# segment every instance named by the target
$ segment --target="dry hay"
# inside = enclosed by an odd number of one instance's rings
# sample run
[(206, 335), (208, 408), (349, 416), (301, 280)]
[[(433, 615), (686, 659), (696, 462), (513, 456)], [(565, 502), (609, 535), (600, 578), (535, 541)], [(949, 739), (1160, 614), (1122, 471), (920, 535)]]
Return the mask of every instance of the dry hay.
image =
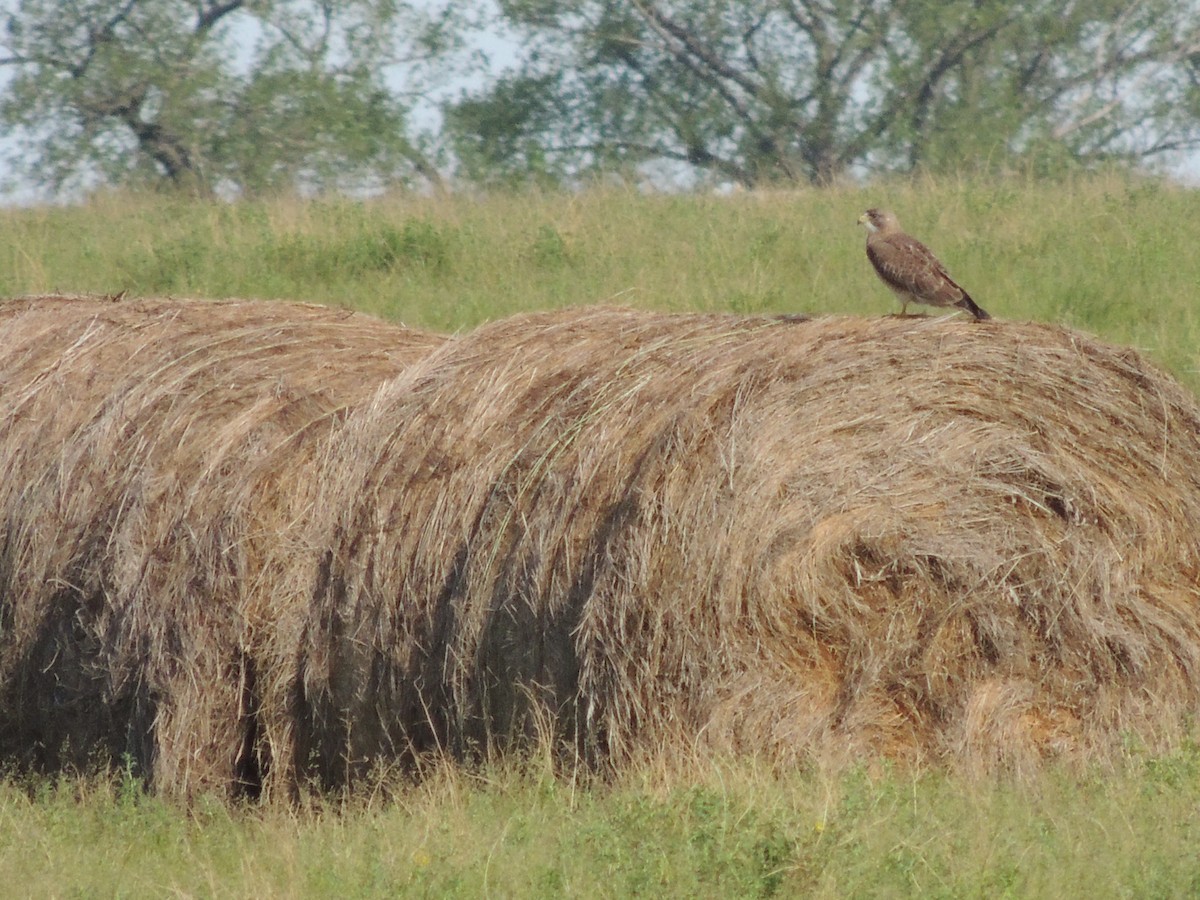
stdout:
[(307, 619), (286, 629), (298, 642), (295, 698), (297, 773), (336, 786), (379, 759), (401, 759), (433, 749), (472, 758), (550, 735), (569, 758), (618, 763), (644, 751), (702, 747), (758, 754), (781, 763), (868, 755), (998, 768), (1035, 766), (1048, 757), (1110, 759), (1129, 735), (1161, 748), (1175, 739), (1200, 697), (1200, 418), (1192, 397), (1136, 354), (1051, 325), (916, 318), (787, 320), (649, 314), (603, 308), (513, 318), (444, 345), (389, 382), (331, 435), (309, 542), (322, 558)]
[(150, 300), (113, 302), (100, 297), (40, 297), (0, 302), (0, 652), (0, 756), (46, 770), (130, 762), (160, 788), (171, 792), (256, 783), (269, 756), (257, 719), (256, 647), (270, 640), (271, 603), (285, 573), (268, 569), (266, 547), (277, 557), (311, 504), (311, 445), (344, 414), (344, 410), (442, 339), (352, 313), (303, 304)]
[(40, 298), (0, 304), (0, 755), (51, 768), (130, 758), (163, 790), (182, 791), (308, 778), (341, 785), (373, 763), (440, 748), (466, 758), (549, 737), (567, 757), (599, 764), (680, 746), (755, 753), (779, 762), (870, 755), (1028, 768), (1047, 756), (1108, 757), (1132, 734), (1156, 748), (1174, 741), (1200, 695), (1200, 414), (1189, 395), (1134, 354), (1057, 327), (928, 319), (814, 320), (659, 315), (601, 308), (513, 318), (451, 342), (348, 314), (305, 305)]

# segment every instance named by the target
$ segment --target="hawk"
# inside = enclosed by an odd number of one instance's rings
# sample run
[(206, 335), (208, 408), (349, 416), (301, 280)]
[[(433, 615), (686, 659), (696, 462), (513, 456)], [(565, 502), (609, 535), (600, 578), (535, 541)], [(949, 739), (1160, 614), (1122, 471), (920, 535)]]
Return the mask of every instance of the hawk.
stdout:
[(858, 223), (867, 227), (866, 252), (879, 278), (898, 296), (902, 304), (901, 315), (905, 313), (908, 303), (915, 302), (940, 307), (958, 307), (972, 314), (976, 320), (990, 319), (990, 315), (977, 305), (967, 292), (952, 279), (943, 265), (925, 245), (902, 231), (897, 218), (892, 212), (873, 208), (860, 215)]

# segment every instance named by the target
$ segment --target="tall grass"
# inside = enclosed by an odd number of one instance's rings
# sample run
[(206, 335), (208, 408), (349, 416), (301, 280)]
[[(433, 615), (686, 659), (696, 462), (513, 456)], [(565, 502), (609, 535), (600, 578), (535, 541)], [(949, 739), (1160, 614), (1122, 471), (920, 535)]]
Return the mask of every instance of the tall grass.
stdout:
[(686, 772), (641, 771), (616, 784), (582, 787), (555, 779), (537, 767), (496, 769), (474, 774), (441, 767), (418, 785), (393, 782), (374, 795), (298, 808), (201, 805), (188, 816), (140, 792), (128, 782), (44, 784), (32, 790), (0, 782), (0, 882), (27, 896), (482, 897), (792, 897), (905, 896), (936, 897), (1104, 897), (1195, 896), (1200, 889), (1200, 856), (1194, 851), (1200, 822), (1200, 753), (1192, 746), (1166, 759), (1131, 759), (1122, 771), (1086, 775), (1051, 769), (1035, 783), (968, 782), (940, 772), (770, 775), (737, 763)]
[[(1120, 772), (1050, 770), (1033, 782), (968, 781), (940, 772), (762, 773), (741, 762), (687, 772), (635, 771), (614, 784), (581, 785), (556, 780), (537, 766), (463, 771), (439, 767), (417, 785), (384, 780), (376, 794), (303, 806), (229, 807), (215, 801), (184, 813), (140, 792), (133, 781), (0, 781), (0, 884), (25, 895), (456, 896), (1179, 896), (1200, 893), (1200, 750), (1191, 745), (1164, 759), (1132, 754)], [(1016, 180), (907, 182), (864, 188), (714, 196), (655, 196), (620, 190), (426, 198), (397, 195), (369, 202), (284, 200), (231, 205), (120, 195), (98, 197), (84, 206), (0, 211), (0, 294), (128, 290), (135, 295), (278, 297), (345, 305), (429, 328), (454, 331), (518, 311), (611, 301), (656, 309), (882, 315), (896, 307), (865, 261), (855, 219), (867, 205), (891, 206), (996, 318), (1062, 322), (1141, 349), (1200, 390), (1200, 259), (1192, 227), (1200, 193), (1164, 183), (1102, 174), (1054, 185)]]
[(1147, 351), (1195, 388), (1200, 386), (1200, 258), (1190, 224), (1200, 206), (1200, 193), (1166, 183), (1110, 173), (1054, 184), (1017, 180), (933, 180), (856, 188), (740, 194), (726, 197), (646, 195), (627, 190), (597, 189), (571, 195), (539, 192), (434, 198), (397, 195), (369, 202), (280, 200), (232, 205), (123, 195), (102, 196), (82, 207), (11, 210), (0, 214), (0, 294), (60, 290), (222, 297), (278, 297), (347, 305), (416, 325), (454, 331), (521, 310), (613, 301), (656, 309), (885, 314), (896, 309), (890, 294), (876, 282), (864, 255), (856, 216), (868, 205), (892, 206), (909, 230), (933, 246), (954, 274), (995, 317), (1062, 322)]

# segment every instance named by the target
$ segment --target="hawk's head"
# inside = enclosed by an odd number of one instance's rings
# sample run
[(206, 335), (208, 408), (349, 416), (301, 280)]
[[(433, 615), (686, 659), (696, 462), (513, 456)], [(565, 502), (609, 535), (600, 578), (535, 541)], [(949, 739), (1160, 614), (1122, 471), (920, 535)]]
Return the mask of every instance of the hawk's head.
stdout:
[(869, 208), (857, 219), (858, 223), (866, 226), (869, 232), (886, 231), (899, 228), (899, 221), (893, 212), (876, 208)]

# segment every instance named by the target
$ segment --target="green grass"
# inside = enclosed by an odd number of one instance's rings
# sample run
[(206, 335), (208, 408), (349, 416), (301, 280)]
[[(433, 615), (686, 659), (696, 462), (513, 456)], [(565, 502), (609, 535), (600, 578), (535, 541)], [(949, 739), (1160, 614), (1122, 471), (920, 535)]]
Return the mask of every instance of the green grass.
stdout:
[(1052, 184), (1016, 180), (900, 182), (885, 186), (735, 195), (730, 197), (645, 195), (626, 190), (598, 189), (573, 195), (530, 192), (479, 197), (422, 198), (399, 195), (364, 203), (345, 200), (255, 202), (235, 205), (121, 195), (97, 198), (84, 207), (0, 211), (0, 295), (60, 290), (184, 296), (291, 298), (346, 305), (419, 326), (454, 331), (518, 311), (607, 302), (667, 310), (884, 314), (896, 307), (866, 263), (856, 217), (868, 205), (891, 205), (909, 230), (929, 243), (983, 306), (998, 318), (1060, 322), (1142, 349), (1195, 389), (1200, 388), (1200, 259), (1189, 224), (1200, 209), (1200, 193), (1166, 183), (1112, 174)]
[(1053, 769), (1032, 783), (966, 781), (938, 772), (767, 775), (740, 764), (705, 766), (684, 776), (643, 770), (613, 785), (578, 786), (532, 769), (469, 774), (443, 769), (418, 785), (386, 785), (372, 797), (305, 807), (227, 807), (213, 800), (186, 814), (121, 783), (63, 781), (29, 790), (0, 782), (0, 881), (28, 896), (124, 896), (705, 897), (1193, 897), (1200, 889), (1200, 754), (1191, 746), (1163, 760), (1131, 759), (1122, 771), (1079, 775)]
[[(438, 771), (418, 785), (383, 784), (372, 796), (303, 806), (233, 807), (202, 801), (189, 813), (165, 804), (120, 781), (0, 782), (0, 886), (33, 896), (752, 896), (1136, 897), (1196, 895), (1200, 889), (1200, 750), (1191, 745), (1164, 759), (1131, 756), (1121, 771), (1048, 771), (1031, 782), (964, 779), (936, 771), (763, 774), (740, 762), (682, 773), (635, 772), (613, 785), (575, 785), (537, 770)], [(727, 197), (651, 196), (616, 190), (440, 198), (391, 197), (367, 203), (275, 201), (233, 205), (114, 195), (77, 207), (0, 211), (0, 293), (128, 290), (135, 295), (278, 297), (345, 305), (421, 326), (453, 331), (522, 310), (606, 302), (669, 310), (886, 314), (895, 304), (869, 271), (855, 219), (868, 204), (892, 206), (910, 230), (928, 242), (996, 318), (1061, 322), (1143, 350), (1196, 390), (1200, 387), (1200, 256), (1193, 248), (1198, 192), (1158, 182), (1103, 174), (1066, 183), (942, 181)]]

